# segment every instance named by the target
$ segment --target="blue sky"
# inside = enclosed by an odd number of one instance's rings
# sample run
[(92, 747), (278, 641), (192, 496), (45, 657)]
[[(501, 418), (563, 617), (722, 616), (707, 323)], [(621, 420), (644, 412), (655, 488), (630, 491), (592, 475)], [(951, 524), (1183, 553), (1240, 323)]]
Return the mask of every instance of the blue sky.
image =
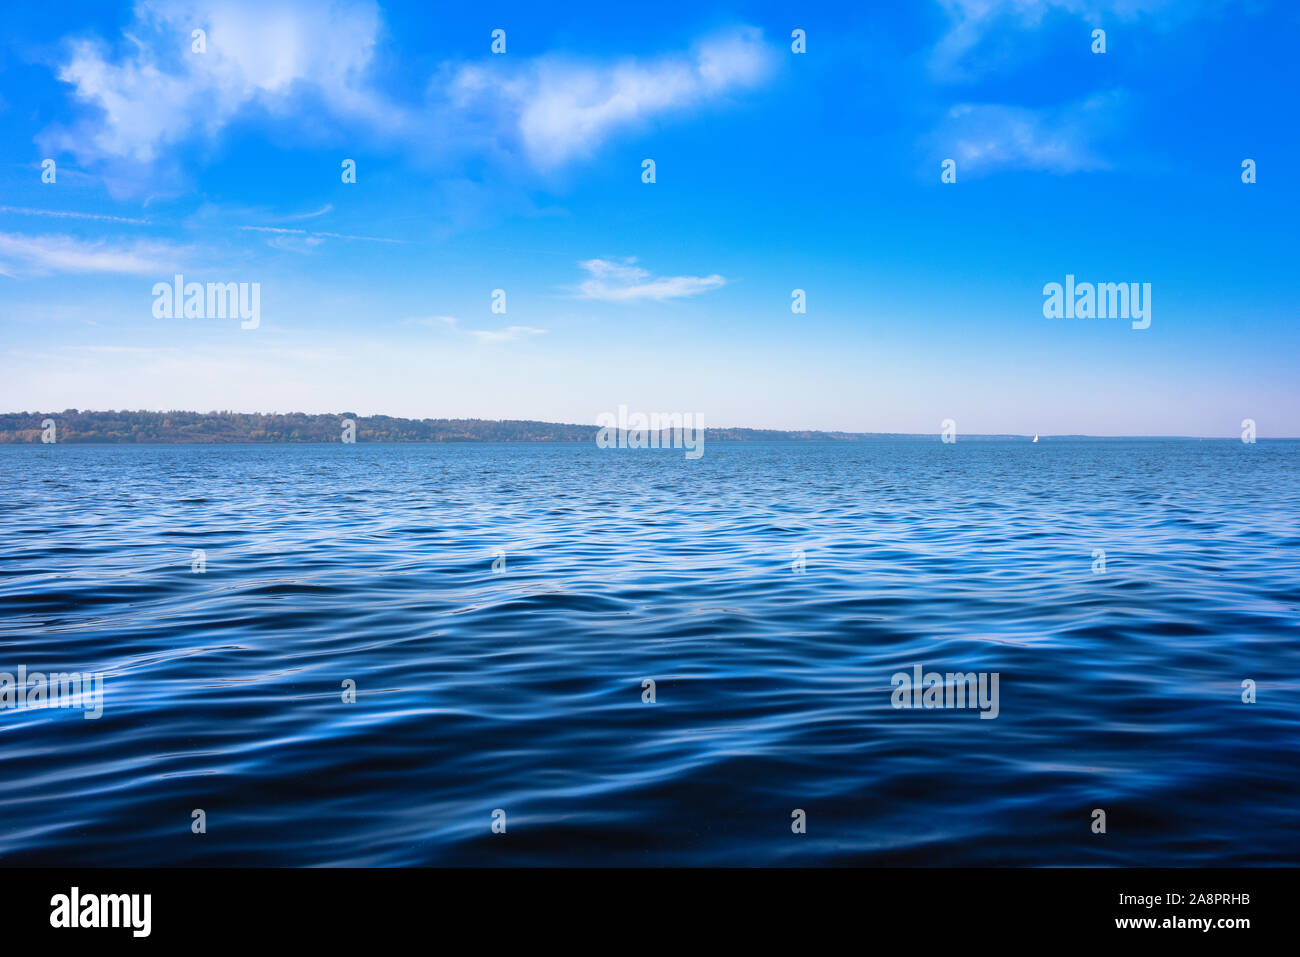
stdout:
[[(930, 432), (952, 417), (960, 432), (1238, 435), (1249, 416), (1264, 436), (1300, 436), (1296, 259), (1300, 131), (1296, 119), (1300, 12), (1293, 3), (1135, 0), (921, 0), (876, 4), (607, 5), (467, 4), (195, 2), (10, 7), (0, 62), (0, 407), (290, 410), (588, 421), (612, 409), (699, 412), (708, 425)], [(1081, 281), (1151, 283), (1151, 328), (1135, 331), (1125, 319), (1045, 319), (1043, 286), (1069, 274)], [(242, 330), (237, 319), (155, 319), (152, 287), (179, 272), (189, 281), (260, 283), (260, 326)], [(807, 313), (791, 313), (791, 290), (806, 290)], [(939, 181), (946, 158), (956, 160), (957, 183)], [(792, 30), (806, 30), (806, 54), (791, 51)], [(506, 31), (506, 53), (491, 53), (492, 30)], [(1106, 53), (1092, 53), (1092, 30), (1106, 30)], [(356, 160), (356, 183), (342, 183), (342, 160)], [(1240, 180), (1245, 158), (1257, 162), (1257, 183)], [(506, 313), (492, 313), (492, 290), (506, 291)], [(656, 161), (656, 183), (641, 182), (645, 158)], [(41, 182), (44, 159), (56, 161), (55, 183)], [(206, 51), (192, 51), (194, 28), (205, 30)]]

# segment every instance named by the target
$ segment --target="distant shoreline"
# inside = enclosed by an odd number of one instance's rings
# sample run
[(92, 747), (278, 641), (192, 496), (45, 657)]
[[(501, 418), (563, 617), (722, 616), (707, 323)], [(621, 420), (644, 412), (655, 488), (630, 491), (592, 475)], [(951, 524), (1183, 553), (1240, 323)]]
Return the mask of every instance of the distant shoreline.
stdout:
[[(568, 443), (595, 441), (599, 426), (522, 420), (460, 419), (414, 419), (384, 416), (359, 416), (351, 413), (323, 414), (290, 413), (280, 414), (173, 411), (66, 411), (0, 413), (0, 444), (41, 444), (47, 421), (54, 420), (57, 444), (301, 444), (341, 442), (345, 419), (354, 421), (356, 441), (371, 443)], [(795, 442), (870, 442), (910, 439), (938, 440), (939, 430), (927, 433), (884, 433), (706, 427), (704, 431), (708, 442), (790, 441)], [(1143, 441), (1241, 441), (1238, 436), (1110, 436), (1081, 434), (1043, 435), (1039, 442), (1070, 440)], [(961, 441), (1032, 441), (1031, 434), (957, 434)]]

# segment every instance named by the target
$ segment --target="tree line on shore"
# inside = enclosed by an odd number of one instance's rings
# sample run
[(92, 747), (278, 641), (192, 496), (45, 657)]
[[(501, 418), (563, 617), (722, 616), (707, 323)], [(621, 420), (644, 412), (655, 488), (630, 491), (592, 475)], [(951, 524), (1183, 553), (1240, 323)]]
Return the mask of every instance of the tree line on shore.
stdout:
[[(58, 443), (224, 443), (341, 442), (346, 419), (355, 422), (356, 440), (364, 442), (587, 442), (595, 440), (598, 426), (519, 420), (463, 419), (414, 419), (385, 416), (361, 416), (345, 412), (336, 414), (163, 411), (88, 411), (69, 409), (59, 412), (0, 413), (0, 443), (40, 443), (46, 420), (54, 420)], [(874, 437), (856, 433), (722, 428), (705, 430), (709, 441), (725, 440), (859, 439)]]

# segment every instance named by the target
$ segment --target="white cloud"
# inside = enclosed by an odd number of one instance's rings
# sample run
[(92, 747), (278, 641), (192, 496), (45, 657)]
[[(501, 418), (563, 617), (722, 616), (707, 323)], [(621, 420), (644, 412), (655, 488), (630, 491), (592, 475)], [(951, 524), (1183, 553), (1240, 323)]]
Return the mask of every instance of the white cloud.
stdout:
[(328, 238), (356, 241), (374, 242), (392, 244), (405, 244), (406, 241), (397, 239), (306, 230), (296, 228), (244, 225), (239, 228), (245, 231), (254, 231), (282, 235), (304, 237), (304, 240), (316, 246), (322, 240)]
[(511, 326), (503, 330), (481, 331), (472, 331), (472, 335), (476, 337), (480, 343), (509, 341), (529, 336), (545, 334), (546, 330), (523, 326)]
[[(593, 151), (616, 131), (665, 114), (693, 109), (762, 83), (777, 62), (776, 52), (753, 27), (716, 35), (681, 53), (596, 64), (558, 57), (491, 57), (481, 65), (448, 64), (432, 82), (430, 103), (421, 109), (407, 108), (377, 93), (370, 79), (384, 25), (374, 0), (330, 0), (318, 4), (285, 0), (140, 0), (118, 48), (92, 38), (71, 40), (57, 75), (90, 110), (76, 125), (49, 129), (41, 137), (43, 146), (69, 152), (88, 165), (112, 166), (115, 181), (139, 191), (150, 185), (146, 174), (178, 145), (201, 137), (212, 139), (243, 115), (260, 109), (283, 119), (310, 115), (312, 130), (330, 119), (343, 121), (350, 133), (365, 128), (425, 149), (451, 150), (468, 145), (489, 153), (501, 151), (502, 142), (517, 142), (534, 165), (547, 169)], [(190, 34), (195, 27), (206, 29), (206, 53), (192, 52)]]
[(324, 243), (324, 239), (315, 236), (307, 235), (277, 234), (268, 239), (266, 245), (271, 248), (304, 254), (315, 252)]
[[(110, 160), (152, 164), (172, 145), (199, 133), (211, 136), (220, 131), (243, 109), (256, 104), (272, 110), (285, 109), (295, 94), (310, 90), (325, 108), (338, 115), (396, 118), (397, 111), (370, 92), (364, 79), (373, 57), (380, 26), (379, 8), (372, 2), (333, 2), (301, 6), (282, 0), (208, 0), (192, 5), (166, 0), (144, 0), (135, 6), (135, 20), (123, 33), (134, 49), (116, 59), (103, 43), (83, 39), (71, 42), (69, 55), (58, 74), (95, 113), (77, 127), (52, 134), (53, 144), (88, 162)], [(199, 25), (206, 30), (206, 53), (191, 52), (191, 30)]]
[(581, 298), (607, 301), (626, 302), (641, 300), (660, 301), (693, 296), (725, 285), (726, 280), (722, 275), (663, 277), (654, 277), (649, 271), (635, 265), (636, 259), (630, 258), (620, 263), (597, 258), (578, 263), (590, 276), (576, 287)]
[(934, 147), (942, 156), (956, 159), (958, 176), (976, 176), (1002, 169), (1012, 168), (1067, 173), (1107, 168), (1109, 164), (1097, 151), (1096, 144), (1121, 104), (1118, 95), (1102, 95), (1064, 107), (1035, 109), (997, 104), (961, 104), (950, 109), (946, 121), (934, 135)]
[(402, 320), (402, 324), (407, 325), (413, 325), (431, 328), (454, 327), (457, 325), (458, 321), (457, 317), (446, 315), (429, 316), (413, 317)]
[[(489, 343), (504, 342), (532, 336), (545, 334), (547, 330), (517, 325), (498, 330), (465, 330), (479, 343)], [(459, 321), (457, 317), (449, 315), (431, 315), (406, 318), (400, 321), (402, 325), (439, 329), (459, 329)]]
[[(935, 73), (950, 79), (964, 79), (966, 58), (991, 34), (999, 30), (1009, 32), (1037, 28), (1047, 13), (1056, 11), (1091, 20), (1106, 16), (1123, 21), (1132, 19), (1150, 12), (1169, 8), (1172, 0), (937, 0), (949, 17), (951, 27), (931, 52), (930, 66)], [(1085, 50), (1090, 40), (1089, 33), (1085, 32), (1080, 42)], [(981, 65), (987, 67), (990, 61), (988, 55), (980, 55)], [(1187, 7), (1187, 0), (1179, 0)], [(1095, 26), (1106, 26), (1098, 21)]]
[(164, 243), (138, 241), (122, 244), (112, 244), (107, 241), (88, 241), (65, 235), (28, 236), (0, 232), (0, 268), (6, 275), (64, 273), (79, 274), (100, 273), (153, 276), (169, 273), (184, 257), (185, 249)]
[(761, 83), (772, 70), (776, 56), (755, 28), (746, 28), (701, 42), (692, 52), (649, 59), (630, 58), (606, 65), (590, 65), (549, 57), (517, 62), (495, 57), (488, 65), (465, 66), (453, 73), (448, 92), (452, 104), (461, 109), (481, 107), (497, 111), (499, 120), (511, 128), (531, 160), (539, 167), (548, 168), (590, 153), (616, 131), (672, 111), (687, 110)]
[(60, 211), (18, 207), (0, 206), (0, 213), (75, 219), (135, 225), (151, 225), (150, 221), (132, 218), (87, 213), (75, 211)]
[(328, 203), (319, 209), (308, 213), (285, 217), (286, 221), (299, 221), (318, 217), (329, 213), (333, 211), (334, 207), (332, 203)]

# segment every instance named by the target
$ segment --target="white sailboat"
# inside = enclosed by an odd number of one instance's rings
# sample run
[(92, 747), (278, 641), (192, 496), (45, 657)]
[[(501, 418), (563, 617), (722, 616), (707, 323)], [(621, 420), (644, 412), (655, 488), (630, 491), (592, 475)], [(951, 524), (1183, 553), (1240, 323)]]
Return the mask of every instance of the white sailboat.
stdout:
[(1037, 433), (1036, 433), (1033, 438), (1032, 442), (1036, 444), (1039, 440), (1039, 437)]

